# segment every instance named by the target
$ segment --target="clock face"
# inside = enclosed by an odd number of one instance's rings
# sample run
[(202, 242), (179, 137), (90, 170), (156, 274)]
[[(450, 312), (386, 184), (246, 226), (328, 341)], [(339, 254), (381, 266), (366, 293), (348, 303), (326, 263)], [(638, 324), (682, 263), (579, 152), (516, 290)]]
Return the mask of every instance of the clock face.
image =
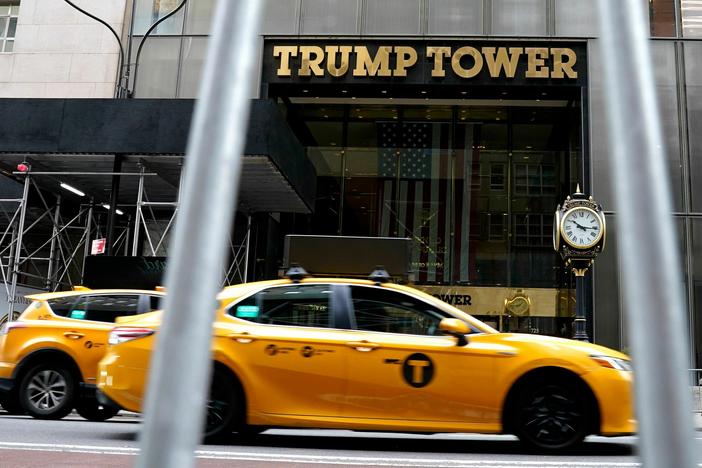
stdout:
[(566, 242), (573, 247), (582, 249), (591, 247), (597, 244), (600, 240), (603, 234), (603, 226), (599, 216), (594, 210), (584, 207), (577, 207), (567, 211), (564, 215), (561, 224), (561, 234)]

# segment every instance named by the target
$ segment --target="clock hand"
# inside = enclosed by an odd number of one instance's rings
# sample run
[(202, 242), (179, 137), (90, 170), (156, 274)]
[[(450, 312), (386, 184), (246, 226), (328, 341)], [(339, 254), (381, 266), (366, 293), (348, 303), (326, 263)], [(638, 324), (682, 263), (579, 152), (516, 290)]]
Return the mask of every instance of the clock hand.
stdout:
[(572, 221), (578, 228), (585, 231), (586, 229), (587, 228), (581, 225), (575, 221)]

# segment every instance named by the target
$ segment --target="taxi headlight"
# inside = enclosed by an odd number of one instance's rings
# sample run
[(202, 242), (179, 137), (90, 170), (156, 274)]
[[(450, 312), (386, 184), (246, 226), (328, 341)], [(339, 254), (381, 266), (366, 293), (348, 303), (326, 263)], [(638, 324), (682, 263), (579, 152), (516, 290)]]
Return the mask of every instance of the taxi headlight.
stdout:
[(592, 359), (599, 364), (604, 367), (610, 368), (622, 371), (632, 371), (633, 369), (630, 361), (623, 359), (602, 355), (590, 355), (591, 359)]

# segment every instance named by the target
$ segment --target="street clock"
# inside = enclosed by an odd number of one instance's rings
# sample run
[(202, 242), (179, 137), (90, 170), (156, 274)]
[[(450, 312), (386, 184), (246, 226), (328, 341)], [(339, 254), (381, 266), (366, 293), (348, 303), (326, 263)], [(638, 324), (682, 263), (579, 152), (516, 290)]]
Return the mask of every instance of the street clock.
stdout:
[(579, 184), (575, 193), (567, 197), (563, 204), (557, 207), (554, 215), (553, 232), (553, 246), (563, 259), (566, 267), (572, 271), (576, 278), (576, 300), (575, 339), (587, 341), (584, 284), (584, 276), (598, 254), (603, 251), (605, 245), (606, 231), (605, 217), (602, 207), (594, 201), (592, 197), (581, 193)]
[(565, 260), (567, 265), (575, 264), (589, 266), (592, 260), (604, 249), (606, 229), (605, 217), (601, 206), (595, 202), (591, 196), (589, 197), (581, 193), (578, 185), (575, 193), (567, 197), (563, 204), (558, 206), (555, 212), (553, 230), (553, 248), (562, 255), (560, 256)]
[(599, 213), (589, 207), (579, 206), (570, 209), (564, 214), (559, 228), (564, 241), (572, 247), (578, 249), (590, 249), (599, 243), (603, 236), (604, 230), (604, 223)]

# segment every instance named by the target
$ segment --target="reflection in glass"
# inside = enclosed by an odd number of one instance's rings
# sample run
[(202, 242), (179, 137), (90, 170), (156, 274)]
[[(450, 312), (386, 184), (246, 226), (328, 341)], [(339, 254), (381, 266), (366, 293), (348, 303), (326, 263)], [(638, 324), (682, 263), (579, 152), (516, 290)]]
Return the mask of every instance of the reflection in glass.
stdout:
[[(649, 12), (651, 36), (656, 37), (676, 37), (675, 18), (675, 0), (649, 0)], [(684, 4), (686, 0), (682, 0)]]
[[(702, 187), (702, 132), (695, 130), (702, 128), (702, 42), (686, 41), (684, 45), (685, 69), (685, 80), (687, 99), (687, 108), (689, 135), (689, 145), (690, 181), (691, 187)], [(691, 190), (691, 211), (698, 213), (702, 212), (702, 190)]]
[(683, 37), (690, 38), (697, 38), (702, 37), (702, 3), (698, 0), (681, 0), (682, 33)]
[(695, 362), (694, 364), (696, 368), (702, 368), (702, 219), (692, 219), (692, 251), (691, 253), (693, 269), (692, 274), (692, 285), (693, 303), (691, 308), (693, 316), (693, 321), (695, 328), (694, 334), (695, 352)]
[[(293, 104), (288, 107), (288, 121), (307, 150), (318, 174), (317, 199), (308, 234), (407, 237), (412, 239), (411, 261), (415, 283), (422, 285), (461, 285), (548, 288), (568, 296), (572, 284), (552, 246), (553, 210), (581, 179), (580, 105), (559, 101), (549, 105), (536, 107), (499, 105), (472, 106), (365, 104)], [(528, 320), (515, 322), (503, 321), (502, 326), (565, 335), (568, 331), (571, 306), (557, 301), (557, 310), (540, 310)]]
[[(134, 17), (134, 35), (143, 35), (157, 21), (167, 15), (179, 6), (182, 0), (137, 0)], [(182, 9), (158, 26), (150, 35), (168, 35), (181, 34), (183, 30), (184, 8)]]

